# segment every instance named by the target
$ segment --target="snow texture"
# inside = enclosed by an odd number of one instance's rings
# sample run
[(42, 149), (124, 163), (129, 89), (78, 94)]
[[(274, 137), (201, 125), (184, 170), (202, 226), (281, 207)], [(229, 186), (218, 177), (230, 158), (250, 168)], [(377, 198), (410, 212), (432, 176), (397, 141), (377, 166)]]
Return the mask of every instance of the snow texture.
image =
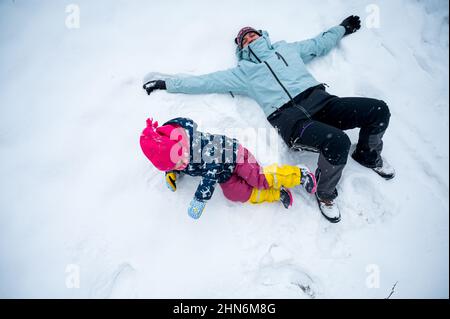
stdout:
[[(391, 298), (449, 298), (449, 100), (448, 1), (401, 0), (247, 1), (97, 1), (2, 0), (0, 8), (0, 298), (386, 298), (397, 283)], [(186, 211), (199, 180), (188, 176), (179, 182), (176, 194), (165, 188), (164, 174), (156, 170), (140, 151), (139, 136), (149, 116), (162, 122), (178, 116), (193, 118), (204, 131), (227, 135), (230, 129), (272, 129), (254, 100), (226, 95), (179, 95), (158, 91), (147, 97), (141, 83), (148, 72), (202, 74), (235, 66), (233, 37), (242, 26), (250, 25), (269, 31), (272, 41), (309, 39), (353, 14), (362, 16), (363, 29), (342, 40), (338, 48), (309, 66), (315, 78), (330, 85), (329, 92), (341, 96), (366, 96), (386, 100), (392, 113), (383, 155), (397, 169), (397, 178), (387, 182), (350, 159), (339, 187), (342, 222), (330, 225), (320, 214), (314, 198), (302, 190), (294, 190), (294, 206), (287, 211), (278, 203), (255, 206), (227, 201), (219, 188), (198, 221), (189, 217)], [(279, 146), (258, 150), (257, 157), (265, 165), (275, 162), (316, 166), (317, 154), (291, 151), (276, 137)], [(348, 131), (353, 144), (357, 142), (358, 130)], [(79, 8), (79, 28), (74, 28), (74, 15)], [(372, 18), (379, 12), (379, 26)], [(267, 145), (265, 135), (256, 138)], [(252, 143), (243, 143), (254, 152)]]

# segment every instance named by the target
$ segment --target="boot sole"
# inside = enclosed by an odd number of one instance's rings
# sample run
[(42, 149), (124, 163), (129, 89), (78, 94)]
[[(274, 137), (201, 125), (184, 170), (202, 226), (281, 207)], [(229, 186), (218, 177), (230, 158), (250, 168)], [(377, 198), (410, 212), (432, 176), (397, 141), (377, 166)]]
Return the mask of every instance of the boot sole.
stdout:
[(381, 177), (386, 180), (391, 180), (395, 178), (395, 174), (391, 175), (385, 175), (381, 174), (376, 171), (372, 169), (375, 173)]

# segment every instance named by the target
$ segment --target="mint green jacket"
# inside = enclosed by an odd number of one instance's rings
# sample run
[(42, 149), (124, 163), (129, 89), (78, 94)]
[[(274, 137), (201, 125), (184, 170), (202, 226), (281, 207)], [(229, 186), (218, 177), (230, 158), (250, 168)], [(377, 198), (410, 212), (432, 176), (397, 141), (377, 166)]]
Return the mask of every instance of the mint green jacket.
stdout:
[(262, 36), (241, 50), (236, 47), (236, 54), (238, 58), (238, 63), (237, 67), (204, 75), (168, 79), (166, 83), (167, 91), (171, 93), (200, 94), (211, 93), (228, 93), (248, 96), (256, 100), (267, 116), (302, 92), (309, 88), (321, 84), (310, 74), (305, 65), (315, 58), (326, 55), (336, 46), (345, 33), (345, 28), (341, 26), (336, 26), (312, 39), (290, 43), (280, 41), (272, 44), (266, 31), (262, 31)]

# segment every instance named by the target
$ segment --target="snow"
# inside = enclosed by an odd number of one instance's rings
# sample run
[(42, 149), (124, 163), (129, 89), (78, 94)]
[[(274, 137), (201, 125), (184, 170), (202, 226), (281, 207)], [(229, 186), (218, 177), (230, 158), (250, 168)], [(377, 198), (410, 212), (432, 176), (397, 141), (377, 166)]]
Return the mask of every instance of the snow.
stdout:
[[(444, 1), (331, 0), (318, 2), (285, 0), (268, 3), (257, 1), (83, 1), (0, 1), (0, 269), (0, 298), (386, 298), (397, 283), (391, 298), (449, 298), (449, 139), (448, 3)], [(272, 130), (256, 103), (248, 98), (223, 95), (186, 96), (156, 92), (148, 97), (142, 89), (142, 78), (149, 72), (200, 74), (235, 66), (233, 38), (242, 25), (252, 25), (269, 31), (273, 41), (306, 39), (338, 23), (352, 13), (362, 16), (364, 29), (343, 40), (335, 51), (309, 65), (314, 76), (330, 86), (329, 92), (341, 96), (367, 96), (386, 100), (392, 113), (383, 155), (397, 169), (397, 178), (387, 182), (350, 159), (339, 187), (342, 222), (330, 225), (320, 214), (314, 199), (302, 190), (295, 190), (294, 208), (286, 211), (280, 204), (244, 205), (226, 201), (219, 187), (199, 220), (192, 220), (186, 211), (199, 180), (187, 177), (179, 182), (176, 194), (165, 188), (163, 174), (152, 167), (140, 150), (138, 138), (148, 116), (161, 121), (184, 115), (197, 121), (203, 130), (239, 137), (264, 165), (274, 162), (316, 166), (317, 154), (289, 151), (278, 136), (268, 147)], [(74, 3), (80, 12), (79, 28), (67, 28), (66, 21), (74, 10), (66, 7)], [(373, 14), (379, 10), (379, 27), (373, 27)], [(359, 131), (351, 130), (348, 135), (355, 144)]]

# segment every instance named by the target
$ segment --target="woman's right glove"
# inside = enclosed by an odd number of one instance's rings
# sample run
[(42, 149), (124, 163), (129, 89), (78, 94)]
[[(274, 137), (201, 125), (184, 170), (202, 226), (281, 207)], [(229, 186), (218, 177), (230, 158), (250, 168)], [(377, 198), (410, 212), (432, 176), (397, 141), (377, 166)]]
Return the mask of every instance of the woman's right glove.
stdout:
[(165, 81), (161, 80), (153, 80), (144, 84), (143, 87), (146, 91), (149, 96), (154, 90), (166, 90), (166, 85)]
[(340, 25), (346, 28), (344, 29), (346, 30), (344, 36), (351, 34), (355, 32), (361, 28), (361, 21), (359, 16), (355, 16), (354, 15), (347, 17)]
[(200, 201), (195, 198), (193, 198), (189, 206), (188, 211), (188, 215), (194, 219), (199, 219), (205, 207), (206, 203), (207, 202)]

